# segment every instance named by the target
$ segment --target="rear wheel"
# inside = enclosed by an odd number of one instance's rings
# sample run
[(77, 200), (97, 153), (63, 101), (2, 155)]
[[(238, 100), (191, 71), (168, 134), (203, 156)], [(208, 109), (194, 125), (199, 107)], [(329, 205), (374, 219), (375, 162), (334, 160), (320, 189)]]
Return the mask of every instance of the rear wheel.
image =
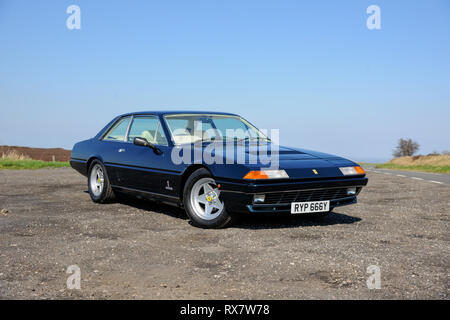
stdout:
[(230, 225), (233, 221), (231, 214), (226, 210), (225, 205), (220, 198), (220, 191), (208, 170), (202, 168), (194, 172), (187, 180), (183, 192), (183, 202), (187, 213), (193, 225), (204, 228), (223, 228)]
[(94, 202), (99, 203), (106, 203), (112, 201), (115, 197), (114, 193), (111, 187), (107, 173), (103, 163), (98, 160), (94, 160), (91, 164), (89, 169), (88, 178), (88, 187), (91, 198)]

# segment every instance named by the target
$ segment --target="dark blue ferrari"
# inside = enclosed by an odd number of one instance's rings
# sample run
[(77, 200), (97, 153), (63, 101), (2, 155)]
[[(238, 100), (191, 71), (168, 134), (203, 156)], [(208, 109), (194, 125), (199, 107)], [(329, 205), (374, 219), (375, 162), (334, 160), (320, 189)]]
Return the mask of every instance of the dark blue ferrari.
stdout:
[(87, 177), (90, 196), (94, 202), (103, 203), (112, 201), (117, 193), (126, 193), (184, 207), (192, 223), (197, 226), (207, 228), (218, 228), (229, 226), (237, 215), (245, 213), (297, 214), (324, 215), (336, 207), (356, 203), (358, 194), (368, 181), (362, 168), (352, 161), (328, 154), (302, 149), (283, 147), (237, 114), (191, 111), (151, 111), (125, 114), (117, 117), (105, 126), (95, 137), (75, 144), (73, 148), (70, 162), (72, 167)]

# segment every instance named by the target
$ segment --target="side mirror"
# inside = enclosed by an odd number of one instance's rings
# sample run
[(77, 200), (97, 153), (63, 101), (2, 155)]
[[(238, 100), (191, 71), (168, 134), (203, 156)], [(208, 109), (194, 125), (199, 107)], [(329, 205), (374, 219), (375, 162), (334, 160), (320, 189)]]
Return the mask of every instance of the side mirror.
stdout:
[(149, 143), (145, 138), (139, 137), (135, 137), (133, 141), (134, 144), (139, 146), (148, 147), (149, 147)]
[(162, 154), (162, 151), (159, 149), (153, 144), (147, 141), (147, 139), (140, 137), (135, 137), (133, 141), (134, 144), (138, 146), (148, 147), (152, 149), (153, 149), (154, 152), (159, 155), (160, 154)]

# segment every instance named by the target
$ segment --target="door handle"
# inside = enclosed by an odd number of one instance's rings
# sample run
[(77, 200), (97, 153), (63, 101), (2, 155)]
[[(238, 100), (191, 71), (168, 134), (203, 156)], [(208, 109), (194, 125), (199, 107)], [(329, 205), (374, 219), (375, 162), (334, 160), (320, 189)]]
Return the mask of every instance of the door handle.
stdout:
[(122, 149), (118, 149), (118, 153), (119, 152), (122, 153), (120, 152), (125, 152), (125, 149), (121, 148)]

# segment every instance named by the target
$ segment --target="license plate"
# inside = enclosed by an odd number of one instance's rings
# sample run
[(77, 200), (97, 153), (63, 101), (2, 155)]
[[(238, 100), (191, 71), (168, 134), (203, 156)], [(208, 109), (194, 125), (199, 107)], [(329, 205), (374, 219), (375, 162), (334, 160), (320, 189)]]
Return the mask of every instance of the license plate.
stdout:
[(291, 213), (294, 214), (308, 213), (319, 212), (328, 212), (330, 209), (330, 201), (316, 201), (312, 202), (295, 202), (291, 203)]

